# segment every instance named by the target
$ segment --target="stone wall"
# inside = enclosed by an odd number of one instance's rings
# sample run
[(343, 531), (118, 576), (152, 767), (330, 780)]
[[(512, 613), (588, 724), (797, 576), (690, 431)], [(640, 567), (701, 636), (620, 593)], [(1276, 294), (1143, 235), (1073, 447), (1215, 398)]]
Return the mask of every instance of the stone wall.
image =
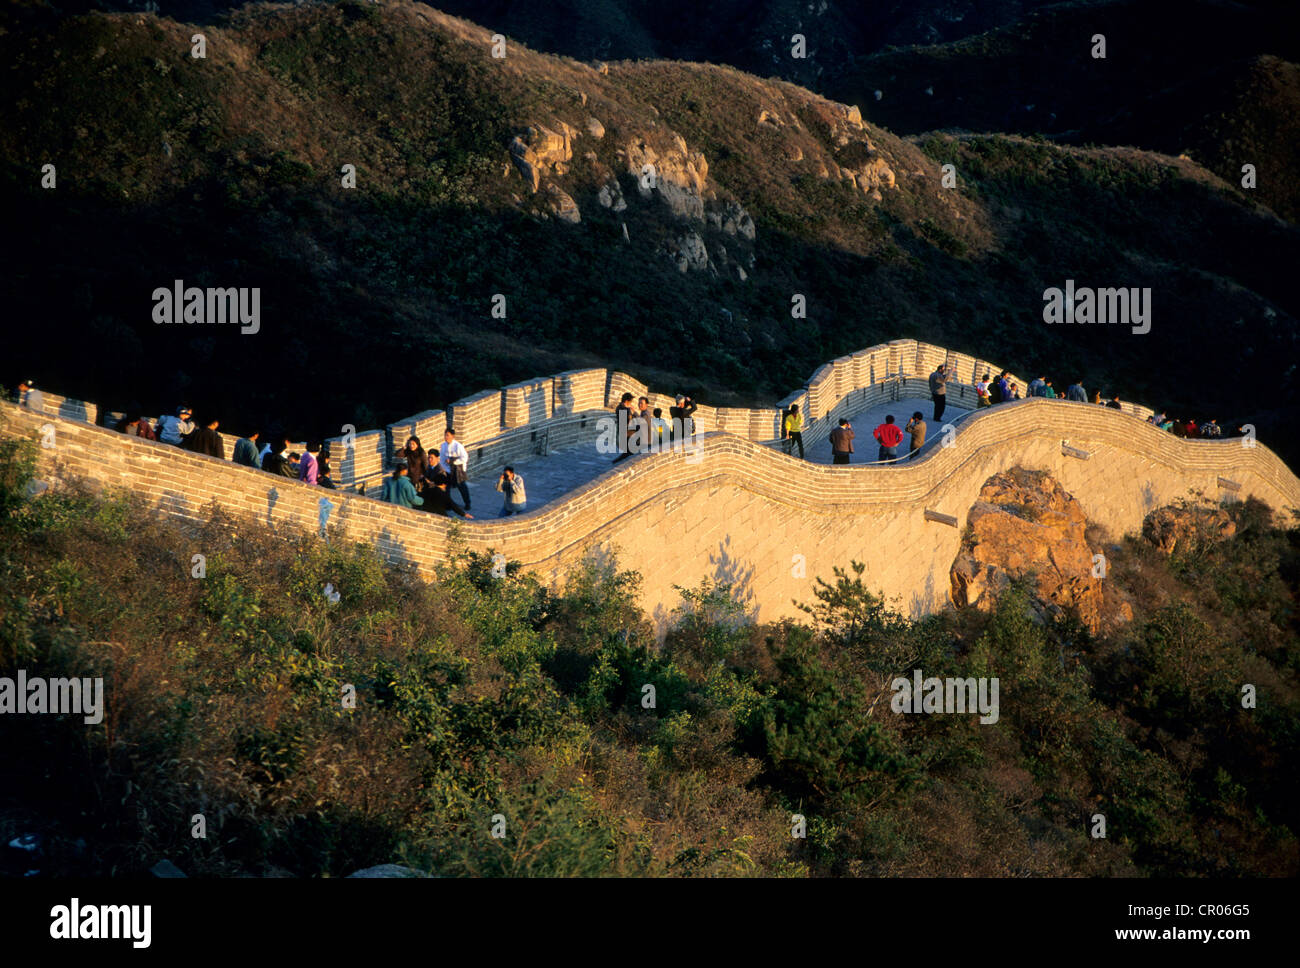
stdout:
[[(540, 377), (497, 390), (486, 390), (450, 404), (446, 410), (429, 410), (392, 422), (381, 430), (357, 428), (355, 450), (345, 451), (343, 437), (329, 438), (337, 482), (344, 488), (361, 491), (379, 485), (395, 453), (413, 433), (429, 451), (441, 445), (445, 426), (452, 424), (471, 455), (471, 474), (492, 477), (506, 464), (577, 443), (595, 442), (599, 417), (614, 408), (623, 392), (646, 397), (668, 417), (673, 397), (654, 391), (624, 372), (593, 368)], [(952, 403), (969, 408), (975, 405), (974, 383), (986, 372), (998, 374), (1001, 366), (910, 338), (869, 347), (821, 366), (804, 385), (771, 408), (717, 408), (701, 403), (694, 417), (698, 433), (720, 430), (774, 447), (779, 444), (781, 412), (797, 402), (805, 418), (805, 446), (824, 442), (840, 417), (881, 401), (929, 395), (928, 376), (941, 361), (957, 367), (956, 381), (948, 387)], [(45, 413), (96, 422), (96, 406), (46, 393)], [(237, 428), (222, 428), (228, 459), (240, 434)], [(1125, 411), (1147, 417), (1152, 411), (1126, 403)], [(1012, 374), (1023, 391), (1028, 381)]]
[[(511, 519), (459, 523), (470, 548), (503, 553), (546, 581), (557, 582), (586, 556), (616, 553), (622, 566), (642, 574), (641, 604), (659, 620), (667, 619), (678, 598), (673, 585), (693, 586), (706, 577), (730, 582), (759, 621), (799, 616), (791, 601), (812, 599), (813, 580), (854, 559), (867, 563), (867, 582), (914, 616), (940, 609), (948, 599), (948, 576), (969, 507), (990, 475), (1016, 466), (1048, 471), (1081, 502), (1090, 520), (1118, 534), (1136, 531), (1149, 511), (1197, 490), (1224, 499), (1260, 498), (1278, 511), (1300, 506), (1300, 480), (1265, 446), (1244, 447), (1242, 440), (1180, 440), (1131, 415), (1092, 405), (1028, 399), (979, 412), (962, 423), (954, 445), (897, 467), (811, 465), (729, 432), (704, 435), (697, 453), (644, 455), (625, 462), (552, 504)], [(53, 483), (83, 477), (98, 486), (125, 487), (170, 514), (198, 519), (212, 502), (272, 529), (318, 529), (322, 498), (334, 502), (328, 523), (332, 534), (371, 543), (391, 562), (412, 564), (425, 575), (445, 556), (450, 520), (344, 492), (329, 492), (77, 421), (41, 415), (4, 403), (0, 435), (35, 437), (44, 423), (55, 425), (54, 447), (40, 449), (40, 475)], [(358, 434), (358, 450), (380, 459), (385, 434)], [(582, 415), (553, 424), (580, 438)], [(927, 518), (927, 510), (955, 520), (955, 526)], [(525, 426), (509, 432), (517, 436), (534, 432)]]

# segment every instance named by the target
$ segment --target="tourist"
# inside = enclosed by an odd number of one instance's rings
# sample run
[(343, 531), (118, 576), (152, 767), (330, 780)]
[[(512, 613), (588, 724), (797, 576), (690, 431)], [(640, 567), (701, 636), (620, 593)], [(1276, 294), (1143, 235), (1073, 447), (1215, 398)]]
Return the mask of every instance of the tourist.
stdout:
[(415, 508), (424, 505), (424, 499), (417, 494), (408, 476), (409, 472), (407, 464), (403, 462), (399, 462), (394, 465), (391, 476), (384, 481), (382, 493), (382, 500), (388, 503), (409, 508)]
[(39, 412), (44, 412), (44, 403), (43, 394), (36, 387), (32, 380), (23, 380), (19, 382), (16, 401), (18, 405)]
[(985, 373), (981, 379), (977, 382), (975, 387), (977, 395), (977, 407), (981, 408), (992, 406), (992, 400), (990, 394), (990, 373)]
[(289, 460), (289, 443), (286, 437), (278, 437), (274, 441), (268, 452), (262, 461), (261, 469), (275, 475), (295, 479), (296, 475)]
[(1222, 429), (1217, 422), (1217, 418), (1212, 418), (1200, 426), (1200, 436), (1204, 438), (1218, 438), (1222, 436)]
[(955, 373), (955, 368), (948, 367), (944, 364), (940, 364), (929, 376), (929, 386), (934, 406), (934, 419), (937, 424), (942, 418), (946, 408), (946, 385)]
[(1189, 439), (1195, 439), (1201, 436), (1198, 423), (1193, 419), (1189, 417), (1183, 427), (1183, 436)]
[(1008, 388), (1008, 400), (1021, 400), (1021, 394), (1017, 384), (1011, 381)]
[(330, 489), (337, 489), (332, 476), (332, 467), (330, 451), (327, 444), (321, 450), (317, 459), (318, 468), (316, 485)]
[(875, 428), (873, 435), (880, 445), (879, 449), (878, 460), (882, 462), (894, 460), (897, 456), (896, 448), (901, 442), (903, 434), (901, 429), (897, 427), (894, 416), (890, 414), (885, 417), (885, 422)]
[(995, 405), (1004, 401), (1004, 384), (1003, 380), (1007, 371), (1003, 371), (1001, 375), (994, 379), (989, 386), (990, 402)]
[(1045, 384), (1041, 395), (1048, 399), (1057, 399), (1058, 397), (1053, 385), (1053, 381), (1049, 380), (1045, 380)]
[(1115, 394), (1105, 405), (1109, 408), (1123, 411), (1122, 404), (1119, 395)]
[(1067, 388), (1066, 395), (1067, 400), (1078, 402), (1088, 402), (1087, 392), (1083, 386), (1081, 378)]
[(307, 443), (304, 452), (301, 456), (298, 474), (298, 479), (307, 484), (315, 486), (318, 480), (318, 461), (316, 456), (320, 449), (320, 443), (313, 441)]
[(661, 408), (654, 408), (652, 419), (652, 440), (655, 450), (660, 452), (666, 449), (671, 440), (671, 424), (663, 418), (663, 412)]
[(119, 432), (149, 440), (158, 440), (148, 421), (135, 411), (131, 411), (118, 422), (116, 428)]
[(467, 483), (467, 475), (468, 453), (463, 444), (456, 440), (455, 429), (447, 427), (444, 433), (444, 444), (440, 449), (439, 466), (449, 483), (454, 482), (463, 500), (466, 512), (470, 510), (471, 499)]
[(236, 441), (231, 460), (236, 464), (255, 468), (259, 466), (258, 457), (258, 441), (261, 431), (255, 431)]
[(184, 439), (183, 444), (184, 448), (192, 452), (203, 454), (225, 460), (224, 444), (221, 435), (216, 431), (220, 423), (216, 420), (211, 420), (191, 431)]
[(691, 397), (678, 393), (675, 398), (676, 404), (670, 408), (670, 419), (673, 428), (674, 440), (688, 438), (694, 435), (694, 423), (692, 415), (696, 412), (698, 406)]
[(159, 441), (177, 446), (182, 446), (186, 437), (195, 430), (195, 426), (191, 419), (192, 412), (189, 407), (182, 406), (177, 408), (175, 416), (165, 415), (159, 418), (155, 430)]
[[(791, 405), (783, 420), (783, 435), (786, 439), (785, 452), (792, 456), (794, 448), (797, 444), (801, 460), (805, 458), (804, 444), (802, 438), (803, 420), (798, 403)], [(842, 463), (848, 463), (846, 458)]]
[(1091, 395), (1090, 400), (1091, 403), (1099, 405), (1104, 405), (1104, 401), (1103, 401), (1099, 390), (1094, 390)]
[(515, 514), (523, 514), (526, 510), (526, 494), (523, 477), (515, 473), (513, 467), (507, 466), (500, 475), (495, 490), (503, 493), (505, 501), (499, 517), (506, 517)]
[(1160, 412), (1158, 413), (1154, 413), (1147, 418), (1147, 422), (1156, 426), (1161, 426), (1165, 420), (1165, 412)]
[(404, 459), (408, 469), (408, 479), (417, 493), (422, 494), (431, 486), (429, 470), (429, 456), (425, 451), (418, 437), (413, 435), (408, 437), (399, 455), (399, 459)]
[(629, 449), (636, 453), (647, 453), (650, 449), (652, 426), (652, 416), (648, 397), (641, 396), (637, 402), (637, 407), (629, 424), (631, 441)]
[(635, 430), (636, 416), (631, 405), (634, 398), (630, 392), (624, 392), (621, 397), (619, 405), (615, 408), (616, 431), (618, 438), (619, 455), (611, 463), (616, 464), (632, 455), (631, 437)]
[(1159, 429), (1172, 433), (1174, 429), (1175, 422), (1172, 418), (1168, 418), (1163, 416), (1159, 424)]
[[(851, 455), (854, 451), (854, 444), (855, 434), (849, 421), (845, 418), (840, 418), (837, 427), (830, 432), (830, 442), (832, 450), (832, 464), (846, 465), (850, 463)], [(802, 458), (802, 443), (800, 439), (800, 449)]]
[(462, 510), (451, 498), (449, 490), (449, 482), (446, 476), (440, 473), (433, 478), (433, 486), (427, 493), (425, 502), (425, 510), (445, 516), (454, 513), (468, 519), (473, 519), (473, 515), (466, 509)]
[(1031, 381), (1028, 385), (1026, 390), (1028, 397), (1039, 397), (1044, 396), (1044, 391), (1046, 384), (1045, 376), (1039, 376)]
[(925, 443), (927, 432), (927, 425), (921, 412), (916, 411), (904, 430), (911, 435), (909, 453), (909, 459), (913, 457)]

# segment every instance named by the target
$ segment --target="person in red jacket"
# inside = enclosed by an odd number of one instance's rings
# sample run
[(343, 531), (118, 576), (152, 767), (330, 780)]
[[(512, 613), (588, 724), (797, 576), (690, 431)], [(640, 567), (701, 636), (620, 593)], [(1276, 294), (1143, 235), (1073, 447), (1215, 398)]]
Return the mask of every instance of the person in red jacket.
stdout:
[(886, 415), (885, 422), (875, 428), (873, 435), (880, 444), (878, 461), (893, 461), (897, 456), (896, 447), (901, 443), (903, 435), (902, 430), (896, 425), (894, 415)]

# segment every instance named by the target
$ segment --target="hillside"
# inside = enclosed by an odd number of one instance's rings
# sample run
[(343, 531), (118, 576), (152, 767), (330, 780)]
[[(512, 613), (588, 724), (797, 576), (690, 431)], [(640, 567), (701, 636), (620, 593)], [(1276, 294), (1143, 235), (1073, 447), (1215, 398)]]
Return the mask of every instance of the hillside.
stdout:
[[(48, 385), (111, 406), (164, 410), (181, 396), (242, 426), (277, 419), (302, 436), (376, 424), (491, 386), (600, 361), (657, 386), (690, 388), (713, 403), (768, 404), (824, 360), (882, 339), (908, 335), (1055, 374), (1175, 412), (1251, 423), (1289, 459), (1283, 427), (1300, 419), (1294, 368), (1300, 300), (1286, 281), (1300, 254), (1300, 233), (1195, 163), (1133, 149), (1064, 147), (1014, 135), (897, 137), (879, 123), (875, 101), (842, 106), (786, 82), (759, 79), (729, 67), (650, 61), (596, 66), (511, 45), (504, 61), (489, 56), (491, 32), (419, 4), (345, 4), (248, 8), (205, 30), (208, 58), (190, 58), (191, 26), (136, 13), (29, 19), (0, 36), (11, 92), (0, 112), (4, 184), (17, 215), (3, 235), (4, 298), (16, 321), (7, 349), (13, 364)], [(149, 294), (179, 278), (194, 286), (260, 286), (264, 322), (257, 337), (154, 325)], [(1105, 327), (1046, 327), (1041, 320), (1044, 290), (1072, 278), (1093, 286), (1151, 286), (1156, 315), (1148, 336)], [(40, 167), (57, 164), (58, 189), (39, 188)], [(941, 189), (941, 164), (953, 163), (959, 187)], [(357, 188), (340, 187), (342, 165), (357, 165)], [(793, 296), (806, 296), (808, 318), (790, 318)], [(643, 191), (639, 173), (653, 162), (659, 182)], [(496, 293), (508, 298), (505, 319), (490, 314)], [(51, 354), (52, 338), (79, 352)]]
[[(0, 835), (41, 845), (6, 875), (135, 877), (165, 858), (192, 877), (333, 876), (393, 861), (444, 876), (1295, 876), (1300, 867), (1295, 759), (1297, 731), (1296, 602), (1300, 541), (1257, 502), (1167, 508), (1148, 534), (1108, 546), (1110, 598), (1126, 600), (1127, 622), (1094, 636), (1070, 608), (1042, 610), (1034, 583), (1016, 582), (982, 606), (911, 622), (874, 594), (860, 564), (850, 563), (809, 587), (805, 620), (758, 627), (744, 621), (729, 584), (688, 586), (661, 648), (634, 600), (640, 577), (611, 560), (574, 570), (554, 593), (511, 565), (496, 579), (491, 557), (459, 548), (431, 585), (380, 563), (372, 549), (211, 509), (201, 522), (175, 523), (126, 490), (58, 488), (28, 499), (38, 447), (19, 437), (0, 441), (0, 676), (104, 676), (113, 697), (102, 726), (87, 730), (79, 717), (8, 716), (0, 757)], [(1087, 522), (1057, 513), (1072, 502), (1049, 477), (1015, 471), (990, 479), (981, 495), (982, 521), (964, 547), (1011, 541), (1030, 524), (1081, 533)], [(892, 715), (891, 680), (909, 667), (931, 676), (998, 676), (1002, 688), (996, 725), (968, 716)], [(1239, 683), (1258, 687), (1258, 709), (1242, 712)], [(1108, 818), (1105, 840), (1086, 834), (1096, 812)], [(207, 554), (201, 581), (190, 572), (194, 547)], [(792, 814), (806, 818), (806, 838), (791, 837)], [(498, 812), (507, 820), (505, 837), (488, 836)], [(205, 817), (206, 837), (191, 837), (196, 811)]]
[[(1293, 223), (1300, 211), (1300, 195), (1295, 184), (1296, 105), (1300, 92), (1295, 61), (1300, 60), (1300, 39), (1293, 27), (1293, 4), (1277, 2), (1240, 3), (1221, 0), (1108, 0), (1104, 2), (1065, 3), (1030, 11), (1020, 21), (945, 43), (858, 54), (853, 63), (820, 86), (829, 96), (871, 104), (871, 114), (880, 124), (902, 135), (945, 129), (1046, 135), (1074, 144), (1131, 145), (1175, 155), (1185, 153), (1232, 184), (1240, 184), (1242, 164), (1253, 163), (1258, 171), (1257, 197)], [(1095, 35), (1106, 37), (1105, 58), (1093, 57)]]

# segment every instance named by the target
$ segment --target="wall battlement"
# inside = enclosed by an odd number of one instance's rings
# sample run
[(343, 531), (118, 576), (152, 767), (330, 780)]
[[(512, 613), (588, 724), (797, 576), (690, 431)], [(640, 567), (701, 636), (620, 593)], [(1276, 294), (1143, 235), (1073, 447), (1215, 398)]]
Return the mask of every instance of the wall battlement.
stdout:
[[(641, 605), (661, 623), (679, 601), (673, 585), (693, 587), (706, 577), (729, 583), (759, 621), (799, 615), (792, 602), (812, 599), (813, 579), (855, 559), (867, 563), (867, 582), (913, 616), (934, 612), (948, 601), (948, 576), (968, 511), (987, 477), (1014, 466), (1050, 472), (1079, 500), (1090, 520), (1118, 535), (1137, 530), (1148, 512), (1196, 490), (1229, 501), (1257, 497), (1279, 511), (1300, 507), (1300, 481), (1269, 448), (1235, 439), (1210, 441), (1177, 439), (1135, 415), (1086, 404), (1034, 399), (993, 407), (963, 421), (953, 443), (899, 466), (832, 467), (794, 460), (760, 439), (704, 426), (696, 454), (669, 453), (635, 456), (551, 504), (518, 517), (459, 525), (471, 550), (500, 552), (552, 584), (589, 555), (618, 554), (620, 566), (642, 574)], [(98, 487), (127, 487), (170, 515), (199, 520), (212, 502), (274, 529), (320, 530), (322, 502), (330, 502), (327, 534), (372, 543), (390, 562), (411, 565), (427, 577), (445, 556), (453, 521), (343, 491), (327, 491), (54, 414), (38, 413), (6, 403), (0, 409), (0, 436), (40, 437), (46, 423), (54, 428), (53, 446), (40, 448), (39, 474), (54, 482), (84, 479)], [(805, 390), (824, 417), (853, 404), (852, 394), (898, 392), (899, 379), (857, 384), (878, 360), (852, 362), (821, 370)], [(594, 434), (596, 410), (554, 413), (542, 427), (576, 442)], [(537, 422), (530, 421), (472, 446), (532, 446)], [(387, 433), (358, 434), (357, 453), (382, 462)], [(588, 404), (592, 387), (577, 379), (569, 407)], [(907, 348), (899, 358), (925, 368), (930, 362)], [(902, 370), (906, 388), (921, 377)]]
[[(494, 473), (506, 464), (562, 447), (596, 440), (599, 417), (616, 406), (623, 392), (647, 397), (667, 415), (673, 396), (653, 391), (623, 371), (591, 368), (531, 379), (499, 389), (487, 389), (447, 405), (446, 410), (429, 410), (394, 421), (382, 429), (354, 430), (351, 447), (343, 434), (327, 438), (334, 461), (335, 479), (342, 490), (363, 491), (380, 483), (393, 456), (409, 436), (418, 436), (427, 450), (441, 444), (444, 427), (454, 425), (460, 441), (470, 450), (472, 469)], [(873, 346), (821, 366), (804, 385), (770, 408), (718, 408), (701, 404), (693, 419), (700, 433), (720, 430), (775, 447), (779, 439), (781, 412), (797, 402), (805, 418), (804, 443), (809, 446), (824, 441), (840, 417), (881, 401), (929, 394), (927, 376), (942, 362), (956, 368), (956, 382), (949, 385), (950, 401), (967, 408), (975, 406), (974, 385), (984, 373), (999, 374), (998, 364), (916, 340), (903, 339)], [(45, 393), (45, 414), (95, 422), (100, 410), (96, 405)], [(221, 428), (228, 460), (239, 435), (238, 428)], [(1150, 409), (1125, 403), (1124, 411), (1146, 418)], [(104, 424), (111, 426), (122, 414), (105, 411)], [(1010, 378), (1024, 390), (1029, 382), (1011, 374)], [(301, 441), (290, 448), (301, 451)]]

